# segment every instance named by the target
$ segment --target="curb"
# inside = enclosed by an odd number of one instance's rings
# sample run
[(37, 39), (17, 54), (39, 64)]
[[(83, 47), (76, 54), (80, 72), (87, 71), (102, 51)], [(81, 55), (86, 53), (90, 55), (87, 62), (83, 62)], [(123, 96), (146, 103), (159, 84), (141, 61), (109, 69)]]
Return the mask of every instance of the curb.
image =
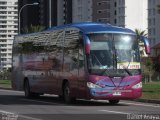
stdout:
[(7, 90), (14, 90), (11, 88), (6, 88), (0, 87), (0, 89)]
[(140, 102), (149, 103), (160, 104), (160, 100), (148, 99), (137, 99), (132, 101)]

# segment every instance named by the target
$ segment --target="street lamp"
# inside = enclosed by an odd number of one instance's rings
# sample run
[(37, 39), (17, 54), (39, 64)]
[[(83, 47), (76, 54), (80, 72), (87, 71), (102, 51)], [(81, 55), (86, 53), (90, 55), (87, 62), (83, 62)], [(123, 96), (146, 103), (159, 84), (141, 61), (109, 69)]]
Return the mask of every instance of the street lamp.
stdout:
[(51, 28), (52, 22), (51, 18), (52, 20), (51, 16), (52, 12), (51, 14), (51, 8), (52, 10), (51, 6), (52, 2), (51, 4), (51, 0), (49, 0), (49, 28)]
[(20, 34), (20, 17), (22, 9), (27, 6), (38, 5), (40, 4), (36, 2), (35, 3), (27, 4), (24, 5), (20, 8), (18, 16), (19, 16), (19, 20), (18, 18), (19, 22), (19, 26), (18, 24), (19, 28), (18, 30), (19, 30), (18, 34), (19, 33)]

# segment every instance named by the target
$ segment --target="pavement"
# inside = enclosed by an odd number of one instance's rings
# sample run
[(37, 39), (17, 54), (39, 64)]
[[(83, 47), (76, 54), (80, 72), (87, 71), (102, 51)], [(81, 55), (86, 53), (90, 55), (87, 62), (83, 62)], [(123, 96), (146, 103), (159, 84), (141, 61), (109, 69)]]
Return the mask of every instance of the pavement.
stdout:
[(88, 100), (77, 100), (75, 104), (64, 104), (64, 102), (59, 100), (60, 99), (56, 96), (52, 95), (44, 95), (38, 98), (28, 99), (24, 97), (24, 92), (20, 91), (8, 90), (0, 89), (0, 120), (134, 120), (138, 119), (143, 120), (160, 120), (160, 104), (144, 103), (140, 102), (123, 100), (117, 105), (111, 105), (105, 100), (93, 101), (95, 100), (86, 101)]

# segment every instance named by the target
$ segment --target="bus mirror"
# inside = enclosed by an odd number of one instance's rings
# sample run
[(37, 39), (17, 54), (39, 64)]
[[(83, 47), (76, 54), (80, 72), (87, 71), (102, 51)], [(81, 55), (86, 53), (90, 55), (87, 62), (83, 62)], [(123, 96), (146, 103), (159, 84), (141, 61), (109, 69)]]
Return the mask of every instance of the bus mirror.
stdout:
[(85, 42), (85, 50), (86, 54), (90, 54), (90, 41), (88, 37), (86, 37)]
[(146, 54), (150, 54), (151, 52), (149, 43), (149, 39), (143, 36), (142, 35), (141, 40), (144, 44)]

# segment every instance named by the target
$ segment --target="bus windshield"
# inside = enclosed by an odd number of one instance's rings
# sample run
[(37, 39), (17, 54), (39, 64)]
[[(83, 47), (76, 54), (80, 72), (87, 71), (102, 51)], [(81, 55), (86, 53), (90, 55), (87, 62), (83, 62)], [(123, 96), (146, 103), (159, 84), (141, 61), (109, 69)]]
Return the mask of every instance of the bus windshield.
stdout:
[(87, 58), (88, 58), (88, 64), (89, 72), (95, 74), (104, 74), (116, 76), (118, 73), (118, 76), (122, 76), (140, 74), (140, 57), (138, 44), (137, 37), (134, 35), (122, 34), (118, 34), (100, 33), (89, 34), (88, 36), (90, 40), (91, 49), (90, 54)]

